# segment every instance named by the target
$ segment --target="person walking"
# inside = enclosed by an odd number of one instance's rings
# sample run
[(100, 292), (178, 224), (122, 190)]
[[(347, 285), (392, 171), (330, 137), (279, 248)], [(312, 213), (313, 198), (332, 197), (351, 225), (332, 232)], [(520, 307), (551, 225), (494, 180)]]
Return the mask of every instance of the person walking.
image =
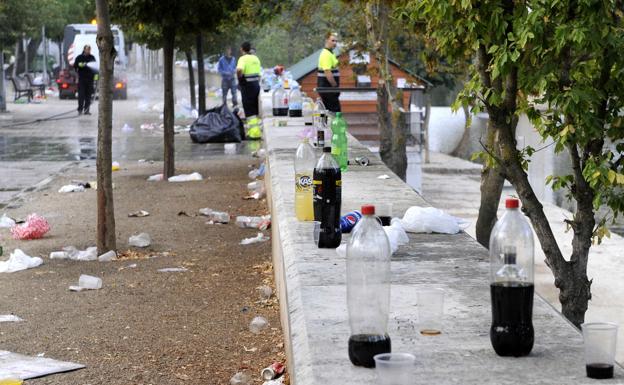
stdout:
[(89, 45), (85, 45), (82, 54), (77, 56), (74, 62), (74, 68), (78, 73), (78, 114), (90, 115), (90, 106), (94, 88), (94, 82), (95, 72), (86, 64), (97, 61), (91, 53), (91, 48)]
[(227, 104), (227, 99), (228, 91), (231, 91), (232, 104), (234, 108), (238, 105), (236, 87), (237, 87), (236, 80), (236, 59), (232, 55), (232, 51), (231, 47), (226, 47), (225, 55), (221, 56), (218, 62), (218, 71), (221, 76), (222, 98), (224, 106)]
[[(319, 58), (317, 76), (317, 87), (339, 87), (340, 83), (340, 79), (339, 62), (333, 51), (336, 47), (337, 43), (337, 33), (328, 32), (326, 35), (325, 44)], [(339, 99), (340, 92), (323, 92), (319, 94), (326, 109), (335, 113), (341, 111), (341, 107)]]
[(241, 55), (238, 61), (236, 68), (237, 75), (241, 92), (243, 108), (244, 109), (247, 129), (247, 137), (250, 139), (260, 139), (262, 134), (260, 119), (258, 115), (259, 113), (258, 99), (260, 91), (260, 78), (261, 66), (260, 61), (255, 55), (251, 54), (251, 44), (245, 41), (241, 46)]

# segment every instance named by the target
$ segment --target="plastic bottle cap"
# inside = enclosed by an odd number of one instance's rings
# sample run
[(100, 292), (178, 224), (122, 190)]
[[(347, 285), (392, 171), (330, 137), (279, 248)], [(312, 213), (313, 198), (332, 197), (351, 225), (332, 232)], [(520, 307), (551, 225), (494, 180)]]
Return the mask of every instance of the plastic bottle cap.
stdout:
[(364, 215), (374, 215), (375, 213), (375, 206), (373, 205), (363, 205), (361, 208), (361, 213)]
[(323, 150), (324, 153), (331, 153), (331, 147), (324, 147)]
[(519, 208), (519, 200), (516, 198), (507, 198), (505, 204), (506, 208), (511, 209)]

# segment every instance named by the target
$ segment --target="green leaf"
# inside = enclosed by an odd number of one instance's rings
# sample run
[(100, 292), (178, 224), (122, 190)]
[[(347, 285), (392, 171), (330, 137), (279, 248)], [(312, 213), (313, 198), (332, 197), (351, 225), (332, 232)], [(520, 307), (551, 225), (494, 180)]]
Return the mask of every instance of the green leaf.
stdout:
[(616, 175), (617, 175), (615, 171), (611, 170), (609, 170), (608, 173), (608, 179), (610, 183), (613, 183), (616, 179)]

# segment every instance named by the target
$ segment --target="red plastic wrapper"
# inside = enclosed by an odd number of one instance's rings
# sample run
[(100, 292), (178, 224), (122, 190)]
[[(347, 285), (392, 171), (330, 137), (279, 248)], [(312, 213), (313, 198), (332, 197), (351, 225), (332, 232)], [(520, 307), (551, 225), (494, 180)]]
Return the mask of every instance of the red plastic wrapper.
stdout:
[(36, 214), (32, 214), (27, 217), (26, 223), (17, 225), (11, 228), (11, 234), (14, 239), (19, 240), (29, 240), (42, 238), (50, 229), (50, 225), (46, 219)]

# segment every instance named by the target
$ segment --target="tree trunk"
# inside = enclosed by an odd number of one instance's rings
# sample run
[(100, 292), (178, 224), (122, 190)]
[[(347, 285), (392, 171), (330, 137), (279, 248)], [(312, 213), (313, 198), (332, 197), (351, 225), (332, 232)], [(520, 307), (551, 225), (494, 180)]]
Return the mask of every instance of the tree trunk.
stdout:
[[(365, 10), (366, 20), (367, 36), (372, 53), (376, 60), (379, 77), (377, 89), (377, 108), (380, 133), (380, 155), (383, 162), (394, 172), (405, 181), (406, 178), (407, 161), (406, 152), (406, 123), (403, 109), (398, 96), (393, 95), (392, 78), (388, 62), (389, 49), (388, 40), (389, 9), (386, 0), (373, 0), (367, 2)], [(389, 110), (390, 103), (392, 103), (392, 115)]]
[(206, 112), (205, 80), (204, 60), (203, 49), (203, 37), (201, 33), (196, 36), (196, 44), (198, 68), (198, 111), (200, 116)]
[(165, 29), (163, 34), (164, 42), (164, 168), (163, 173), (165, 180), (175, 174), (174, 143), (174, 100), (173, 69), (175, 38), (175, 29), (170, 27)]
[(189, 80), (190, 94), (191, 105), (193, 109), (197, 108), (196, 102), (195, 85), (194, 68), (193, 70), (192, 61), (193, 59), (191, 50), (188, 50), (185, 52), (188, 65), (189, 76)]
[[(476, 226), (476, 233), (477, 241), (486, 248), (489, 248), (489, 241), (491, 232), (497, 220), (497, 213), (500, 200), (505, 179), (500, 169), (497, 165), (489, 165), (485, 164), (481, 173), (481, 188), (480, 186), (481, 196), (480, 204)], [(499, 155), (498, 146), (498, 130), (490, 119), (488, 123), (486, 147), (487, 151), (491, 151)]]
[(96, 168), (97, 166), (97, 241), (98, 255), (116, 249), (115, 223), (112, 182), (112, 106), (114, 61), (116, 54), (114, 47), (113, 35), (111, 31), (107, 0), (96, 0), (97, 20), (97, 42), (100, 59), (100, 87), (98, 109), (98, 135)]
[(1, 46), (0, 49), (0, 112), (6, 112), (6, 96), (5, 79), (4, 58), (4, 54)]

